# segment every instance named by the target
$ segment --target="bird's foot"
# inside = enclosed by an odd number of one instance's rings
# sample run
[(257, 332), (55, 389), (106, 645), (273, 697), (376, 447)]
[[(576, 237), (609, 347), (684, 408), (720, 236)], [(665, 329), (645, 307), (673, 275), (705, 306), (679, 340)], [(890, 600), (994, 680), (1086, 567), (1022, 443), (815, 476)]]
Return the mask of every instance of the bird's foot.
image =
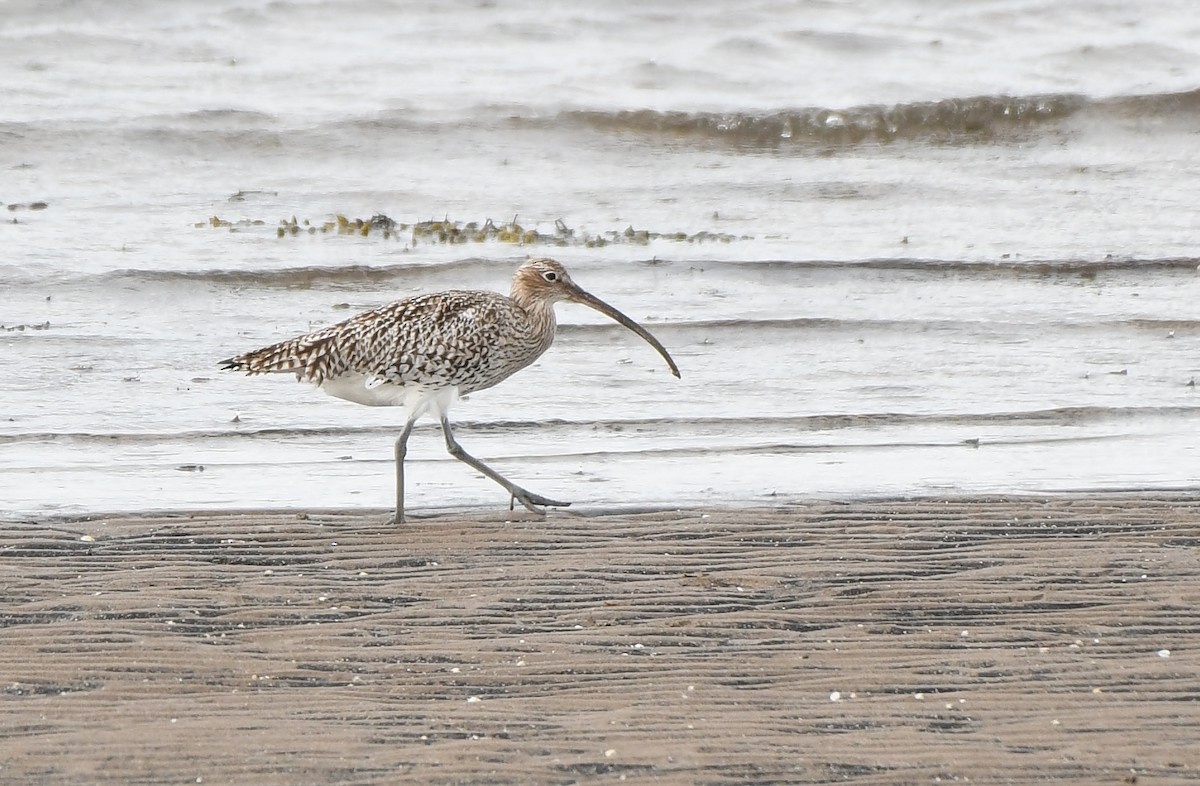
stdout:
[(519, 501), (529, 511), (545, 516), (547, 507), (568, 507), (572, 503), (552, 500), (519, 487), (511, 488), (510, 510), (514, 510), (514, 502)]

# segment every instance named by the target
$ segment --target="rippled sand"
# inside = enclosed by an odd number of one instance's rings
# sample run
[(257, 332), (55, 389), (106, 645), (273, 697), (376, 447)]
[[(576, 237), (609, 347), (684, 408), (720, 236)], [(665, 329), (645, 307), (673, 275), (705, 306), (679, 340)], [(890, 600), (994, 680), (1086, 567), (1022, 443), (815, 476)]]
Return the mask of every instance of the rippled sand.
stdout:
[(829, 503), (770, 510), (695, 510), (585, 517), (556, 512), (547, 521), (443, 516), (392, 529), (363, 514), (209, 514), (13, 522), (2, 530), (5, 644), (1, 650), (5, 782), (220, 783), (572, 783), (617, 780), (664, 783), (932, 783), (936, 782), (1175, 783), (1200, 777), (1200, 577), (1195, 568), (1200, 535), (1200, 495), (1109, 495)]

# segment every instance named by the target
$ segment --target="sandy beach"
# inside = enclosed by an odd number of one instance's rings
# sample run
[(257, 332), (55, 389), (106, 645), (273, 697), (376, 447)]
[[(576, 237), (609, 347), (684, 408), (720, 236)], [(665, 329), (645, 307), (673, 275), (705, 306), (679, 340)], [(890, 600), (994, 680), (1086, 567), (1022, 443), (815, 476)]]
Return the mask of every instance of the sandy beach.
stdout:
[(2, 528), (4, 648), (0, 648), (4, 783), (199, 783), (292, 784), (653, 782), (658, 783), (1184, 783), (1200, 779), (1200, 495), (1132, 495), (960, 498), (810, 504), (786, 509), (696, 510), (506, 520), (504, 515), (438, 516), (391, 528), (378, 514), (255, 512), (12, 522)]

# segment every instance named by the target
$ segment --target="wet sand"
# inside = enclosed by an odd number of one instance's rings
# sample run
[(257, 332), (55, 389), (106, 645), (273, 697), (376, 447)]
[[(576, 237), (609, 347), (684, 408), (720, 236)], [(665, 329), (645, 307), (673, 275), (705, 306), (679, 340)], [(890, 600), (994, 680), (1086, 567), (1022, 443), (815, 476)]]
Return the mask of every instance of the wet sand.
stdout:
[(1127, 495), (819, 503), (785, 509), (681, 511), (504, 521), (502, 515), (438, 516), (395, 528), (361, 514), (230, 513), (12, 522), (0, 525), (3, 639), (0, 649), (0, 783), (195, 783), (292, 784), (653, 782), (658, 783), (1180, 783), (1200, 780), (1200, 494)]

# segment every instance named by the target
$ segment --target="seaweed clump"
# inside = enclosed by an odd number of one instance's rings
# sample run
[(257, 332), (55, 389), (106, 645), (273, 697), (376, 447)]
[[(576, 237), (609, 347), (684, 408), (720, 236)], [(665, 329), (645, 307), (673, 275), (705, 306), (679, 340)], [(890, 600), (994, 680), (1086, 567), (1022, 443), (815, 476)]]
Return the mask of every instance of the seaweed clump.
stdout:
[[(275, 235), (280, 238), (302, 235), (330, 234), (405, 240), (413, 247), (420, 244), (447, 245), (478, 243), (499, 243), (524, 246), (601, 247), (611, 244), (630, 244), (645, 245), (658, 240), (686, 243), (720, 242), (727, 243), (741, 238), (730, 234), (704, 231), (692, 233), (680, 232), (661, 232), (635, 228), (631, 225), (623, 230), (611, 230), (598, 233), (579, 232), (570, 228), (560, 219), (555, 221), (552, 230), (520, 225), (515, 217), (510, 222), (498, 223), (492, 220), (463, 222), (447, 218), (409, 223), (398, 222), (382, 213), (366, 218), (351, 218), (339, 213), (318, 222), (292, 217), (278, 221)], [(246, 219), (231, 221), (213, 215), (205, 222), (195, 223), (196, 227), (224, 228), (235, 231), (265, 226), (265, 221)]]

